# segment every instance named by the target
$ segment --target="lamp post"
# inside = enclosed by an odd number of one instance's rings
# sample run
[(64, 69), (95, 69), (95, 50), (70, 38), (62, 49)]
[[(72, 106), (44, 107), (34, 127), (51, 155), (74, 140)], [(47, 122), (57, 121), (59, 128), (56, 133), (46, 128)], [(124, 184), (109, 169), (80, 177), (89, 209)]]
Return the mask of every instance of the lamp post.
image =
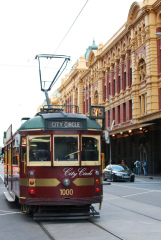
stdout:
[[(112, 130), (111, 127), (111, 97), (109, 94), (109, 119), (110, 117), (109, 122), (110, 130)], [(110, 144), (109, 142), (110, 146), (109, 144), (110, 152), (110, 166), (111, 164), (111, 141), (110, 136), (109, 134), (109, 138)]]

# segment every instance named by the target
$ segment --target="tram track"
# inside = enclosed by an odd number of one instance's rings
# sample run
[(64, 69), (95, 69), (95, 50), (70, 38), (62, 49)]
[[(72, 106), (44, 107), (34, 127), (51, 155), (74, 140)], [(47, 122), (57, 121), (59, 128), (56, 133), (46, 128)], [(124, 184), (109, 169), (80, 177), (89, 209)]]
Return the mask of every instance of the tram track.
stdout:
[(96, 223), (89, 219), (88, 221), (96, 226), (101, 229), (113, 236), (117, 238), (117, 239), (124, 240), (125, 240), (125, 239), (121, 237), (110, 231)]
[(161, 219), (159, 219), (146, 215), (147, 214), (140, 213), (136, 211), (122, 207), (118, 206), (119, 205), (112, 204), (110, 203), (111, 206), (117, 207), (124, 210), (137, 214), (148, 218), (153, 220), (161, 222)]
[[(100, 222), (94, 222), (93, 219), (87, 219), (85, 220), (101, 230), (106, 234), (107, 232), (107, 237), (110, 236), (115, 238), (116, 239), (122, 240), (126, 240), (126, 238), (124, 238), (118, 235), (112, 231), (111, 231), (105, 227), (102, 226), (98, 223)], [(51, 240), (57, 240), (61, 239), (62, 236), (54, 238), (54, 233), (52, 233), (48, 230), (43, 222), (39, 221), (37, 221), (37, 222), (41, 228), (49, 238)], [(109, 204), (111, 205), (118, 208), (131, 212), (150, 219), (153, 220), (160, 222), (161, 222), (161, 220), (154, 217), (149, 216), (143, 213), (138, 212), (133, 210), (131, 210), (127, 208), (121, 207), (114, 204)], [(66, 224), (71, 224), (70, 221)], [(50, 223), (53, 224), (53, 223), (54, 222)], [(85, 236), (84, 239), (86, 239)], [(67, 235), (68, 237), (68, 234)]]
[(36, 221), (40, 227), (45, 233), (49, 238), (51, 240), (56, 240), (49, 232), (41, 222), (41, 221), (36, 220), (38, 221)]
[[(87, 219), (88, 222), (100, 229), (109, 234), (113, 236), (117, 239), (121, 240), (125, 240), (125, 239), (121, 237), (109, 230), (101, 226), (97, 223), (92, 221), (91, 219)], [(49, 232), (42, 222), (37, 220), (36, 222), (38, 223), (40, 227), (45, 233), (49, 238), (51, 240), (58, 240), (58, 238), (56, 238), (52, 235), (53, 234)]]

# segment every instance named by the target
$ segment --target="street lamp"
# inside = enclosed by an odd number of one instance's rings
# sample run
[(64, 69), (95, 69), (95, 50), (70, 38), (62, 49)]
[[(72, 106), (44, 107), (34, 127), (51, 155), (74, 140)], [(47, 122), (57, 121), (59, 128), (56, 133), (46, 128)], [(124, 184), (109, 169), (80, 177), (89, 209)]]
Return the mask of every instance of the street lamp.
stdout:
[[(110, 130), (112, 130), (111, 123), (111, 97), (109, 94), (109, 117), (110, 119), (109, 120)], [(111, 143), (110, 134), (109, 137), (109, 142), (110, 146), (109, 144), (110, 152), (110, 166), (111, 164)]]

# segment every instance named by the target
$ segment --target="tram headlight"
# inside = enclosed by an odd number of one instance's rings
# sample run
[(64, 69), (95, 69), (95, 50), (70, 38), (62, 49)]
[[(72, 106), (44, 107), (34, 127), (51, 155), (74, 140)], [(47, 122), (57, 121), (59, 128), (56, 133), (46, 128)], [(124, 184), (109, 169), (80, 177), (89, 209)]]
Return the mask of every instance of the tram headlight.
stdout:
[(99, 175), (99, 171), (97, 169), (95, 172), (96, 175)]
[(31, 170), (29, 174), (31, 175), (29, 176), (34, 176), (34, 172), (32, 171)]
[(63, 185), (66, 187), (70, 186), (71, 183), (69, 179), (67, 178), (63, 180)]

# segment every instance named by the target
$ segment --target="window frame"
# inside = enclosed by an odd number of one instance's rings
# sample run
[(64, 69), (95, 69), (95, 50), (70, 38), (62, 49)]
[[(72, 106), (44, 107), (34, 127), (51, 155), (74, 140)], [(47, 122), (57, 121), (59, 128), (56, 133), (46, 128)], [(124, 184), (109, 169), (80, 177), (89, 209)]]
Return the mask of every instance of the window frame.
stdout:
[(82, 161), (81, 159), (81, 166), (95, 166), (93, 165), (97, 166), (101, 165), (101, 139), (100, 135), (86, 135), (82, 134), (81, 137), (81, 153), (82, 151), (82, 138), (85, 137), (90, 137), (88, 138), (92, 137), (98, 140), (98, 149), (99, 147), (98, 152), (99, 150), (98, 155), (98, 161)]
[(51, 166), (52, 159), (49, 161), (29, 161), (29, 150), (30, 148), (29, 143), (31, 139), (38, 137), (43, 137), (41, 138), (45, 137), (43, 138), (49, 137), (50, 139), (50, 153), (51, 151), (51, 135), (29, 135), (27, 138), (27, 166)]
[[(53, 166), (79, 166), (80, 164), (80, 153), (79, 155), (80, 151), (80, 148), (79, 143), (80, 145), (79, 140), (79, 134), (68, 134), (70, 135), (62, 134), (57, 134), (55, 135), (54, 133), (53, 137)], [(54, 160), (55, 158), (55, 153), (54, 148), (55, 150), (54, 142), (54, 138), (56, 137), (68, 137), (66, 138), (71, 137), (77, 137), (78, 139), (78, 157), (77, 161), (56, 161)]]

